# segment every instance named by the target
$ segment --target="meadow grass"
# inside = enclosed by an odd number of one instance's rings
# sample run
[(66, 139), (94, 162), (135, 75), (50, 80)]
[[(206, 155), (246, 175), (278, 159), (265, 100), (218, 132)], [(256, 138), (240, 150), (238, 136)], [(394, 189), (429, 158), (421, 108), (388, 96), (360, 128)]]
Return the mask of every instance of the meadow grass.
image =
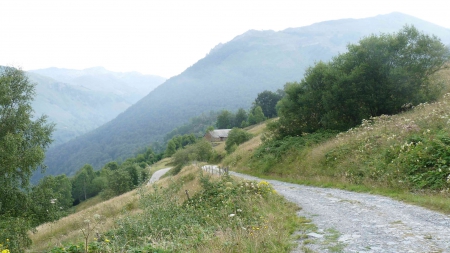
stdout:
[(86, 236), (81, 232), (87, 230), (87, 220), (89, 220), (91, 234), (88, 239), (89, 252), (288, 252), (293, 246), (292, 233), (300, 228), (302, 221), (296, 214), (298, 207), (288, 202), (274, 192), (269, 183), (258, 183), (227, 177), (205, 174), (196, 166), (189, 166), (182, 169), (180, 173), (173, 177), (168, 177), (151, 186), (144, 186), (138, 189), (97, 204), (52, 223), (44, 224), (37, 228), (37, 233), (32, 234), (33, 246), (28, 252), (73, 252), (81, 249)]

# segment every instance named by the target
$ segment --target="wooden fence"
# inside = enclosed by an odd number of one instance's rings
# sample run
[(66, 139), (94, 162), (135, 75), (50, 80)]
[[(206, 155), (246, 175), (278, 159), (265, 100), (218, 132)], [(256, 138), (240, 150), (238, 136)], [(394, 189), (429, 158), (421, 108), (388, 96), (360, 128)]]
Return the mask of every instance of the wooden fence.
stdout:
[(224, 175), (228, 175), (229, 173), (229, 168), (227, 167), (223, 167), (212, 165), (204, 165), (206, 166), (202, 166), (202, 169), (207, 172), (212, 174), (216, 174), (221, 176)]

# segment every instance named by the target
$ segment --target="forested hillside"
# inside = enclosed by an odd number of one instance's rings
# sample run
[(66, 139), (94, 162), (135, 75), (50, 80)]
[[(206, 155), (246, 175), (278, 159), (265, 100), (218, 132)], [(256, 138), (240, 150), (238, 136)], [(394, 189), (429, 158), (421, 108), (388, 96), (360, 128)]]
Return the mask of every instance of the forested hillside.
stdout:
[(412, 24), (420, 30), (437, 35), (447, 45), (450, 41), (450, 30), (432, 24), (403, 14), (395, 13), (358, 20), (350, 19), (324, 22), (301, 28), (292, 28), (277, 32), (271, 31), (249, 31), (235, 38), (230, 42), (216, 46), (208, 55), (179, 75), (168, 80), (126, 111), (110, 122), (87, 134), (57, 147), (50, 149), (47, 153), (46, 163), (50, 168), (46, 171), (51, 174), (67, 173), (69, 175), (88, 162), (96, 168), (111, 160), (127, 157), (140, 148), (162, 138), (166, 134), (192, 117), (212, 110), (217, 111), (223, 109), (235, 110), (240, 107), (249, 108), (256, 94), (265, 90), (275, 90), (283, 87), (286, 82), (297, 81), (301, 79), (307, 67), (320, 60), (327, 61), (334, 55), (345, 50), (345, 45), (358, 41), (362, 36), (397, 31), (407, 24)]
[(56, 130), (53, 135), (54, 141), (51, 146), (56, 146), (98, 127), (114, 118), (120, 113), (146, 95), (158, 85), (164, 82), (164, 78), (156, 76), (144, 75), (137, 73), (122, 73), (112, 72), (100, 67), (82, 70), (62, 69), (52, 68), (28, 71), (27, 74), (32, 82), (36, 83), (36, 97), (33, 103), (36, 117), (44, 114), (48, 116), (50, 121), (56, 124)]

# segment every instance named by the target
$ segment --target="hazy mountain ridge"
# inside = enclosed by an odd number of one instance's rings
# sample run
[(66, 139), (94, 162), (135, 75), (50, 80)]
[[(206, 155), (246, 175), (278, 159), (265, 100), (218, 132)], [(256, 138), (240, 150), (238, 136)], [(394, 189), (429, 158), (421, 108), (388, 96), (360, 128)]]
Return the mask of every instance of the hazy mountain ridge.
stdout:
[(44, 114), (48, 116), (50, 122), (56, 123), (56, 130), (53, 135), (54, 141), (54, 145), (58, 145), (96, 128), (109, 121), (148, 93), (158, 85), (162, 83), (165, 79), (161, 77), (153, 76), (148, 76), (133, 72), (127, 73), (118, 73), (112, 72), (100, 67), (83, 70), (76, 70), (52, 68), (46, 69), (28, 71), (27, 73), (31, 81), (36, 83), (36, 97), (33, 103), (36, 117)]
[(160, 139), (175, 127), (182, 124), (192, 117), (211, 110), (248, 108), (259, 92), (280, 89), (287, 81), (300, 81), (307, 67), (320, 60), (329, 60), (332, 56), (344, 51), (347, 44), (356, 42), (363, 36), (397, 31), (407, 24), (414, 24), (419, 30), (432, 31), (447, 45), (450, 41), (450, 30), (432, 24), (410, 16), (398, 13), (363, 19), (349, 19), (323, 22), (300, 28), (291, 28), (281, 31), (258, 31), (252, 30), (236, 37), (231, 41), (214, 47), (208, 55), (187, 69), (181, 74), (171, 78), (151, 92), (145, 97), (112, 120), (94, 131), (48, 151), (46, 162), (49, 167), (49, 173), (54, 174), (64, 172), (71, 174), (87, 162), (98, 167), (111, 160), (130, 155), (138, 149)]

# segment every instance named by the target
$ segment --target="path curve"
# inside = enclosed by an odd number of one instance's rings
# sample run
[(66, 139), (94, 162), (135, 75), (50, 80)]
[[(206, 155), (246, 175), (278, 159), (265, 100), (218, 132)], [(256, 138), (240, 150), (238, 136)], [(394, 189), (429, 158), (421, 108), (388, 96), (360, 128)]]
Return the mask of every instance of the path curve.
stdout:
[(171, 169), (171, 167), (167, 168), (161, 169), (153, 173), (150, 179), (147, 184), (148, 185), (150, 185), (159, 180), (160, 178), (161, 177)]
[[(315, 233), (309, 233), (310, 239), (316, 243), (305, 245), (316, 252), (332, 252), (331, 247), (341, 247), (342, 252), (384, 252), (388, 253), (417, 252), (450, 252), (450, 216), (439, 213), (420, 207), (393, 200), (387, 197), (362, 193), (351, 192), (337, 189), (312, 187), (294, 184), (273, 180), (265, 180), (273, 185), (274, 189), (288, 200), (298, 205), (303, 209), (297, 214), (311, 219), (318, 229)], [(230, 174), (250, 180), (260, 181), (262, 179), (230, 171)], [(329, 239), (333, 236), (337, 237), (334, 241)], [(299, 248), (294, 252), (302, 252)]]

